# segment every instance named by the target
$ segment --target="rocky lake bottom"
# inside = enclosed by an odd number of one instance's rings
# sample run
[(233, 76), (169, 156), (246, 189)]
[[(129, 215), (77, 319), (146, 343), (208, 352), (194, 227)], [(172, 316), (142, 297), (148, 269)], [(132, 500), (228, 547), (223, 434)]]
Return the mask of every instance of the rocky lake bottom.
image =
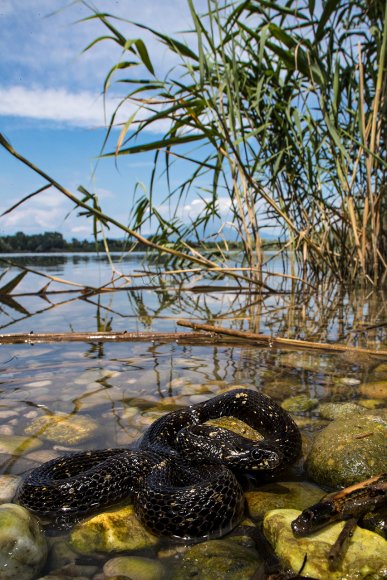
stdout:
[[(96, 580), (127, 578), (135, 580), (196, 578), (200, 580), (264, 578), (270, 572), (290, 572), (313, 578), (384, 578), (387, 574), (387, 545), (382, 513), (372, 530), (357, 526), (345, 556), (336, 571), (328, 570), (327, 555), (344, 524), (339, 522), (309, 536), (295, 538), (289, 524), (305, 508), (315, 503), (328, 492), (387, 471), (386, 430), (387, 362), (378, 356), (312, 352), (258, 347), (195, 346), (153, 343), (3, 345), (1, 350), (0, 413), (0, 578), (38, 579), (81, 578)], [(302, 433), (303, 451), (300, 461), (274, 481), (250, 481), (246, 489), (246, 515), (241, 524), (224, 537), (197, 543), (179, 543), (150, 534), (137, 520), (129, 501), (78, 523), (70, 530), (43, 530), (37, 519), (12, 501), (21, 477), (29, 470), (68, 451), (131, 446), (153, 421), (167, 412), (204, 401), (218, 394), (239, 386), (259, 391), (271, 397), (292, 415)]]

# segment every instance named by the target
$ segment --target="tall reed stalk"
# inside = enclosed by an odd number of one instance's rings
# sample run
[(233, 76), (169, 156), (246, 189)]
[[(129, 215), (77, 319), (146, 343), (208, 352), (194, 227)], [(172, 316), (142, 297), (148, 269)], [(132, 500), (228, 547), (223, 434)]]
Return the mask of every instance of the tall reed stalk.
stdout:
[[(387, 11), (383, 0), (316, 3), (310, 0), (296, 2), (237, 0), (209, 0), (206, 14), (197, 14), (193, 0), (187, 0), (191, 11), (194, 42), (187, 43), (180, 37), (168, 36), (141, 24), (133, 24), (140, 30), (150, 31), (180, 62), (166, 77), (156, 72), (143, 40), (129, 40), (117, 28), (118, 20), (108, 14), (93, 12), (89, 19), (99, 20), (110, 32), (96, 39), (89, 48), (100, 42), (113, 41), (122, 47), (122, 60), (113, 66), (107, 75), (104, 90), (108, 90), (113, 79), (128, 89), (112, 117), (107, 138), (127, 102), (135, 103), (137, 111), (123, 122), (115, 151), (103, 153), (107, 156), (135, 155), (147, 151), (154, 151), (154, 170), (148, 192), (137, 198), (131, 214), (130, 228), (139, 231), (148, 220), (157, 224), (155, 240), (163, 246), (192, 251), (188, 241), (204, 242), (214, 220), (221, 220), (222, 203), (229, 206), (229, 231), (242, 244), (251, 282), (260, 280), (263, 261), (262, 238), (266, 228), (272, 228), (282, 239), (285, 249), (294, 251), (300, 271), (321, 280), (327, 273), (346, 285), (365, 280), (376, 286), (384, 282), (387, 270), (387, 198), (386, 159), (387, 121)], [(192, 169), (176, 188), (171, 186), (166, 197), (171, 209), (170, 215), (162, 214), (154, 200), (159, 184), (157, 177), (159, 169), (164, 171), (169, 184), (178, 162)], [(201, 199), (201, 211), (188, 222), (181, 212), (188, 194)], [(154, 138), (149, 130), (161, 122), (167, 127), (162, 137)], [(219, 234), (219, 252), (227, 249), (222, 227)], [(141, 66), (141, 75), (134, 74), (136, 64)]]

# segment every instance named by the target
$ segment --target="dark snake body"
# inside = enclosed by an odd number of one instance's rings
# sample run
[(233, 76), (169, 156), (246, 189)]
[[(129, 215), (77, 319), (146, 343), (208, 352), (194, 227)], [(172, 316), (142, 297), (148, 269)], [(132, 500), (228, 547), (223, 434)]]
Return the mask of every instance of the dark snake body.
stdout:
[[(70, 454), (50, 461), (31, 471), (25, 478), (18, 491), (18, 502), (29, 510), (43, 517), (57, 520), (78, 519), (128, 498), (132, 497), (136, 514), (145, 526), (156, 534), (184, 539), (192, 538), (201, 539), (223, 535), (240, 522), (244, 511), (243, 492), (234, 473), (253, 472), (274, 473), (295, 462), (299, 455), (301, 447), (300, 433), (290, 415), (265, 395), (246, 389), (236, 389), (184, 409), (169, 413), (154, 422), (145, 433), (137, 449), (118, 449), (95, 450)], [(264, 436), (263, 441), (252, 441), (223, 429), (204, 425), (206, 421), (221, 417), (236, 417)]]

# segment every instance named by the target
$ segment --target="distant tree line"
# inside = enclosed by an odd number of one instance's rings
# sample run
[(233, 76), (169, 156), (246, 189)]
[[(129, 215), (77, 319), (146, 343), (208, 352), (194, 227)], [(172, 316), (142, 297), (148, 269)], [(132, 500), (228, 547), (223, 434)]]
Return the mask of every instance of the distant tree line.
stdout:
[[(102, 241), (98, 241), (78, 240), (74, 238), (70, 241), (65, 240), (62, 234), (57, 232), (45, 232), (41, 234), (34, 234), (28, 235), (22, 232), (17, 232), (15, 235), (0, 236), (0, 252), (4, 253), (11, 252), (93, 252), (99, 250), (103, 251), (103, 245)], [(107, 241), (111, 251), (122, 251), (129, 243), (118, 239), (108, 239)]]
[[(72, 238), (70, 242), (63, 238), (62, 234), (58, 232), (45, 232), (41, 234), (34, 234), (28, 235), (22, 232), (17, 232), (15, 235), (0, 236), (0, 253), (29, 252), (41, 253), (48, 252), (93, 252), (105, 250), (102, 240), (97, 241), (79, 240)], [(107, 238), (106, 241), (110, 251), (115, 252), (120, 252), (127, 250), (135, 245), (136, 251), (144, 251), (148, 249), (146, 245), (140, 243), (133, 239), (119, 239)], [(213, 252), (218, 250), (220, 245), (219, 242), (207, 242), (199, 244), (195, 242), (188, 243), (193, 247), (204, 247)], [(278, 248), (278, 240), (264, 240), (263, 244), (266, 250)], [(242, 250), (241, 243), (236, 241), (227, 241), (226, 245), (228, 250)], [(157, 241), (156, 237), (151, 237), (148, 239)], [(223, 250), (227, 249), (223, 246)]]

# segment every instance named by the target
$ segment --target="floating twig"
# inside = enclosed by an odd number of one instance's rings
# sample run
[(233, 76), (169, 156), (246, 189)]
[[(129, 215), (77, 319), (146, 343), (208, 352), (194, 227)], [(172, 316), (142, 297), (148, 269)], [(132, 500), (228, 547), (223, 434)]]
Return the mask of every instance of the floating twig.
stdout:
[(226, 335), (245, 340), (247, 342), (253, 342), (266, 345), (279, 347), (284, 346), (292, 346), (298, 348), (306, 348), (311, 349), (326, 350), (334, 352), (352, 352), (363, 354), (383, 356), (387, 356), (387, 350), (377, 350), (358, 347), (353, 347), (339, 344), (321, 343), (303, 340), (291, 339), (276, 337), (245, 331), (236, 330), (207, 324), (195, 323), (185, 320), (177, 320), (178, 325), (191, 328), (195, 330), (202, 330), (207, 332)]

